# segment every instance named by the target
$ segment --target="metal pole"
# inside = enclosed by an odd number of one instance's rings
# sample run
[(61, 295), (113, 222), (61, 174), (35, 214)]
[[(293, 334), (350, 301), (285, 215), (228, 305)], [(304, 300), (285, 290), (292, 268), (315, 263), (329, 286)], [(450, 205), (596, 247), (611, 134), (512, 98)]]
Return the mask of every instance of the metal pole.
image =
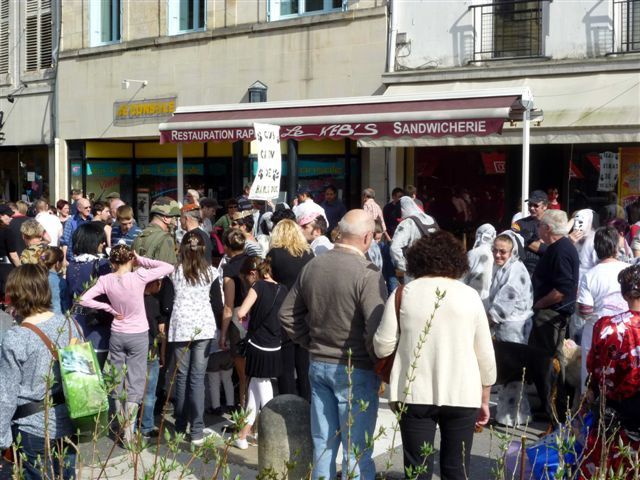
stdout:
[(295, 197), (296, 191), (298, 187), (298, 169), (297, 165), (298, 161), (298, 145), (296, 140), (288, 139), (287, 142), (288, 176), (287, 201), (290, 206), (293, 206), (293, 200)]
[(184, 198), (184, 179), (183, 156), (183, 143), (178, 143), (177, 146), (177, 198), (178, 202), (182, 202)]
[(523, 115), (522, 162), (521, 208), (523, 216), (527, 216), (528, 209), (525, 201), (527, 198), (529, 190), (530, 157), (530, 112), (529, 108), (525, 108)]

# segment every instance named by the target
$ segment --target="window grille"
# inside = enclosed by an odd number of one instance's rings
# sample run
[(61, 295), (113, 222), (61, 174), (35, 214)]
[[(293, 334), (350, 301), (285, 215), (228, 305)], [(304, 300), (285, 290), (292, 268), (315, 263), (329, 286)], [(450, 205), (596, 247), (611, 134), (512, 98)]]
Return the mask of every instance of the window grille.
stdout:
[(616, 0), (614, 3), (614, 28), (613, 33), (614, 37), (615, 53), (619, 53), (640, 52), (640, 0)]

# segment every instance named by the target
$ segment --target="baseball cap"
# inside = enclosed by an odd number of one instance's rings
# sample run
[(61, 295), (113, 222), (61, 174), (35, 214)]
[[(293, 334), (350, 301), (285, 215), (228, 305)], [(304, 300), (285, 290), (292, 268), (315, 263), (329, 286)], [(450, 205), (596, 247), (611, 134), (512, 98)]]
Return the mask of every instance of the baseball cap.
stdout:
[(544, 191), (540, 190), (535, 190), (530, 193), (529, 198), (525, 200), (526, 202), (537, 203), (544, 202), (545, 204), (548, 203), (548, 197), (546, 193)]
[(296, 192), (296, 195), (311, 194), (311, 193), (310, 189), (306, 186), (300, 186)]
[(2, 204), (1, 206), (0, 204), (0, 215), (5, 215), (12, 216), (14, 215), (14, 211), (7, 205), (6, 204)]
[(315, 221), (319, 214), (317, 213), (312, 213), (305, 215), (297, 219), (297, 222), (299, 226), (304, 226), (311, 223)]
[(216, 199), (206, 197), (199, 200), (200, 206), (202, 208), (212, 208), (217, 210), (218, 209), (222, 208)]
[(244, 210), (246, 211), (239, 211), (234, 213), (231, 218), (234, 221), (238, 221), (244, 219), (245, 217), (252, 216), (253, 212), (249, 210)]
[(178, 202), (174, 200), (169, 197), (164, 196), (156, 199), (152, 204), (149, 212), (165, 216), (176, 217), (180, 216), (181, 214), (180, 208)]

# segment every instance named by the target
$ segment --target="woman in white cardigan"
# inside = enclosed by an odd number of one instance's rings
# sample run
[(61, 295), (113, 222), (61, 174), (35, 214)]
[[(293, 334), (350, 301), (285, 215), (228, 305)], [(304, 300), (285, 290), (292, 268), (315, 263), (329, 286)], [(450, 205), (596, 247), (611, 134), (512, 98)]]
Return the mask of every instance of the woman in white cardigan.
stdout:
[[(396, 315), (396, 295), (390, 296), (381, 322), (374, 336), (374, 348), (377, 356), (384, 359), (398, 347), (390, 378), (389, 393), (391, 402), (403, 402), (406, 408), (400, 422), (404, 453), (404, 467), (415, 469), (425, 461), (421, 453), (423, 443), (433, 444), (436, 426), (441, 427), (440, 466), (442, 480), (465, 479), (468, 471), (475, 425), (485, 425), (489, 419), (489, 402), (490, 387), (496, 380), (496, 364), (488, 322), (483, 305), (477, 291), (458, 280), (468, 271), (467, 256), (461, 243), (448, 232), (439, 231), (417, 241), (407, 252), (407, 271), (416, 279), (404, 286), (399, 307), (399, 320)], [(428, 471), (416, 478), (430, 480), (433, 469), (433, 455), (426, 460)], [(444, 295), (431, 322), (438, 291)], [(416, 356), (420, 335), (428, 329), (425, 341)], [(415, 362), (415, 370), (410, 366)]]

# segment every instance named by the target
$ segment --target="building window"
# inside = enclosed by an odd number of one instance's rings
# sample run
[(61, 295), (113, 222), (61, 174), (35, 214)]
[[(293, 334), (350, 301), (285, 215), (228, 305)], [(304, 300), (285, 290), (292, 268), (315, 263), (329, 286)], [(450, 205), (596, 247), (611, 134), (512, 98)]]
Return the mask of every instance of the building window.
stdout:
[(474, 51), (475, 60), (533, 57), (543, 56), (543, 7), (547, 0), (497, 0), (490, 4), (476, 5), (469, 7), (474, 13), (475, 34)]
[(53, 62), (52, 54), (53, 36), (52, 15), (51, 6), (51, 0), (29, 0), (25, 1), (26, 13), (25, 40), (25, 72), (36, 72), (39, 70), (52, 68)]
[(201, 30), (205, 30), (206, 11), (206, 0), (168, 0), (168, 7), (169, 35), (173, 35)]
[(0, 0), (0, 74), (9, 74), (9, 44), (10, 22), (9, 16), (10, 6), (10, 0)]
[(269, 0), (269, 20), (277, 20), (296, 17), (303, 15), (312, 15), (339, 11), (347, 9), (347, 0)]
[(121, 7), (121, 0), (90, 0), (90, 46), (97, 46), (121, 42), (121, 20), (122, 16)]
[(620, 0), (614, 2), (614, 37), (615, 53), (619, 53), (636, 52), (640, 51), (640, 0)]

